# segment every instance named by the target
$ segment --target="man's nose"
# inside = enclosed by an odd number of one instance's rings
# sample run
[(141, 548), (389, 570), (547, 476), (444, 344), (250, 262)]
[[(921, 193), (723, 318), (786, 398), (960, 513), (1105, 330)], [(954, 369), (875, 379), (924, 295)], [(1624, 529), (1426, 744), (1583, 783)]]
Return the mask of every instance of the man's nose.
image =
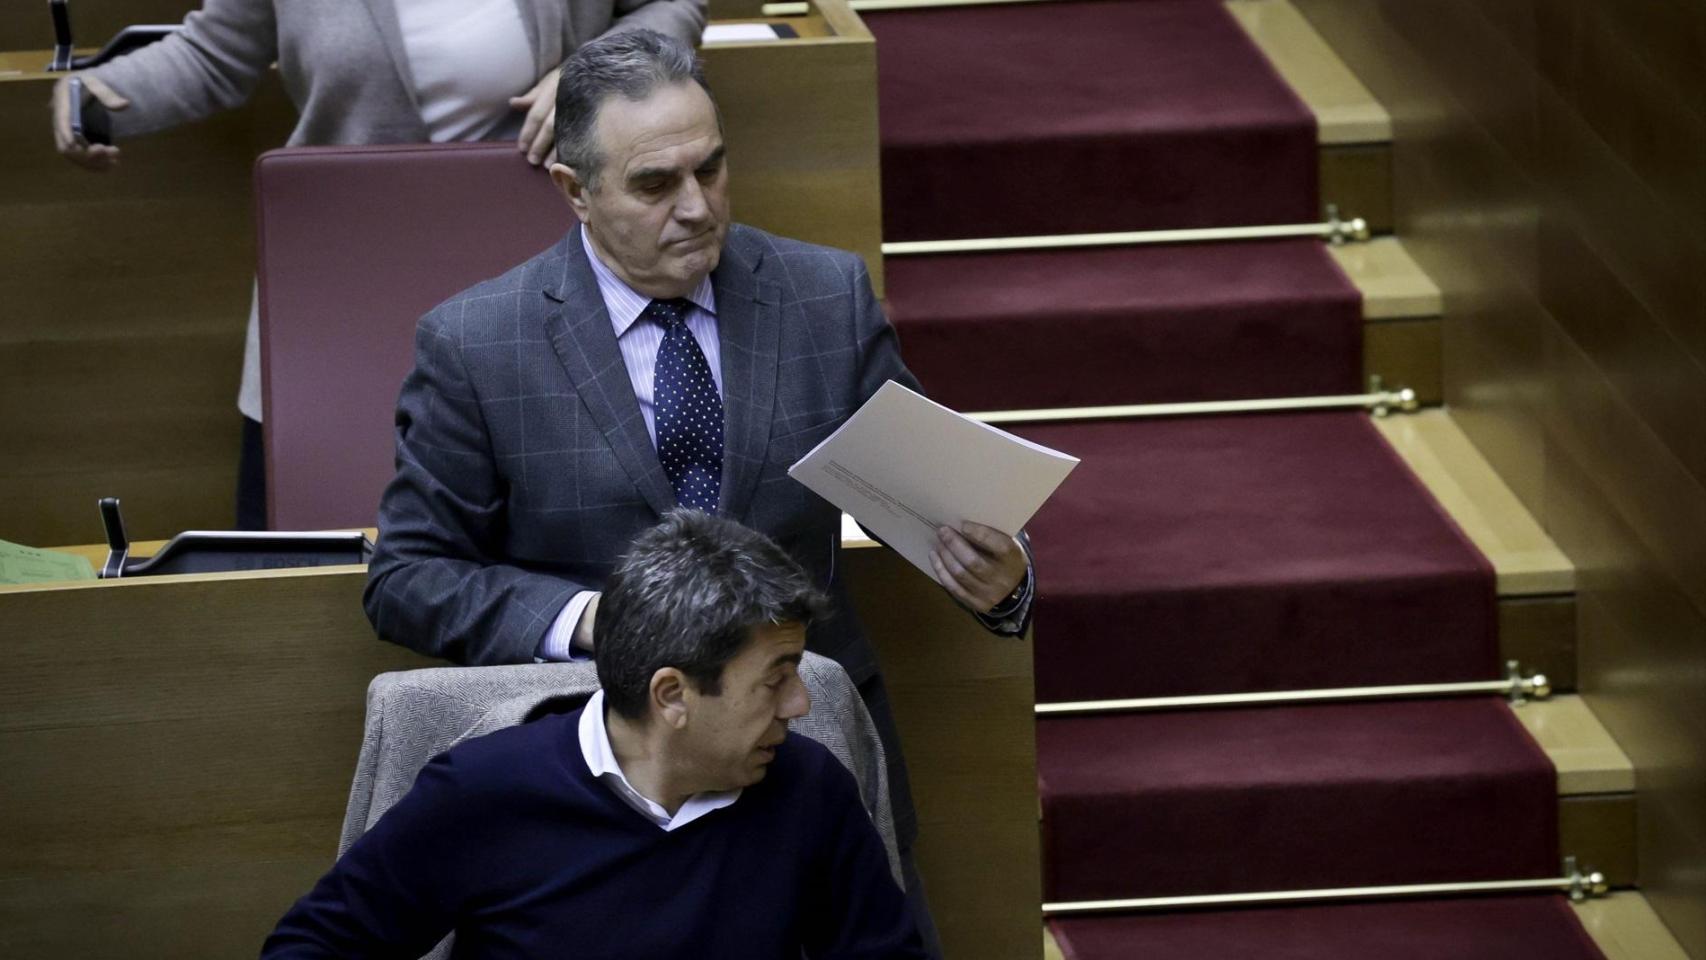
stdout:
[(684, 177), (683, 185), (677, 195), (674, 213), (676, 220), (692, 223), (704, 221), (709, 215), (709, 206), (703, 187), (695, 176)]
[(792, 682), (790, 694), (782, 699), (778, 712), (778, 718), (786, 721), (805, 716), (809, 713), (811, 705), (810, 695), (803, 683), (797, 679)]

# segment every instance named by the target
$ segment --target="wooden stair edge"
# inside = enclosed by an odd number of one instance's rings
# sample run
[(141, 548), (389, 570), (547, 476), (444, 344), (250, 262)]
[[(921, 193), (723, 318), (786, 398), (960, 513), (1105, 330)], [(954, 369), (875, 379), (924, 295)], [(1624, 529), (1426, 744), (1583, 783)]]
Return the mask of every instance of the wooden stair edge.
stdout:
[(1064, 954), (1049, 928), (1045, 923), (1043, 930), (1043, 960), (1065, 960)]
[(1389, 113), (1293, 5), (1286, 0), (1223, 0), (1227, 9), (1317, 118), (1319, 142), (1323, 145), (1389, 143), (1392, 139), (1392, 123)]
[(1443, 297), (1440, 289), (1408, 253), (1400, 239), (1393, 236), (1382, 236), (1366, 242), (1327, 246), (1328, 253), (1351, 282), (1363, 294), (1363, 317), (1368, 321), (1413, 320), (1441, 317), (1443, 310)]
[(1560, 796), (1569, 796), (1634, 792), (1635, 776), (1633, 764), (1580, 695), (1562, 694), (1543, 701), (1534, 701), (1512, 706), (1513, 713), (1552, 761), (1557, 773)]
[(1575, 592), (1575, 568), (1453, 420), (1448, 409), (1433, 409), (1373, 420), (1376, 428), (1495, 568), (1499, 597), (1569, 594)]
[(1689, 960), (1688, 955), (1641, 893), (1631, 890), (1615, 892), (1607, 897), (1583, 901), (1572, 905), (1578, 919), (1608, 960)]

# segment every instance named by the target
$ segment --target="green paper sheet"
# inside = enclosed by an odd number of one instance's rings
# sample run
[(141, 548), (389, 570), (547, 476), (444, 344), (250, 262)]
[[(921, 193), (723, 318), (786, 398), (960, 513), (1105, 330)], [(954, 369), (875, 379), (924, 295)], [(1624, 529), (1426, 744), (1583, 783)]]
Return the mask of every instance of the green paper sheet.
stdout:
[(77, 555), (50, 550), (35, 548), (0, 540), (0, 584), (24, 584), (62, 581), (95, 580), (95, 571), (87, 559)]

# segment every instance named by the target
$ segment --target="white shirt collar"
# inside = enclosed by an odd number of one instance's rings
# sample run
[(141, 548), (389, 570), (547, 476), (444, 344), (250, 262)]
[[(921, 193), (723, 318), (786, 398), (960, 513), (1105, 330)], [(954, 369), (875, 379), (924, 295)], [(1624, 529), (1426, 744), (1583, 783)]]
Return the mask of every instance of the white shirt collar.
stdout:
[(661, 806), (634, 788), (621, 769), (609, 740), (605, 719), (605, 703), (603, 690), (594, 693), (585, 706), (578, 726), (579, 744), (590, 772), (627, 804), (666, 832), (672, 831), (714, 811), (733, 804), (740, 796), (742, 790), (700, 792), (691, 796), (672, 816)]
[[(641, 315), (652, 299), (634, 290), (601, 260), (591, 243), (584, 224), (580, 226), (582, 245), (593, 272), (617, 337), (621, 338)], [(686, 298), (713, 317), (717, 311), (711, 278), (708, 274)]]

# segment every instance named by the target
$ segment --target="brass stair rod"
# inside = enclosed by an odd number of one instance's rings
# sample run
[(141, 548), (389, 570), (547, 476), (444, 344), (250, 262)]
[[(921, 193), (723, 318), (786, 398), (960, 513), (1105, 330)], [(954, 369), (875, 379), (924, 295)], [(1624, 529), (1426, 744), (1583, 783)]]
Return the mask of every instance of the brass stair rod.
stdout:
[(1211, 415), (1341, 409), (1367, 409), (1376, 416), (1384, 416), (1393, 409), (1412, 413), (1420, 405), (1413, 390), (1405, 388), (1394, 391), (1378, 389), (1365, 394), (1177, 403), (1124, 405), (973, 412), (964, 416), (988, 424), (993, 424)]
[(1523, 891), (1555, 891), (1567, 893), (1574, 902), (1604, 895), (1610, 887), (1600, 871), (1583, 872), (1577, 868), (1574, 856), (1565, 859), (1564, 877), (1505, 881), (1421, 884), (1309, 890), (1289, 890), (1257, 893), (1204, 895), (1045, 903), (1041, 906), (1044, 915), (1055, 917), (1093, 914), (1191, 908), (1243, 906), (1257, 904), (1350, 901), (1436, 896), (1443, 895), (1492, 894)]
[(1503, 680), (1295, 690), (1041, 703), (1034, 705), (1037, 716), (1064, 716), (1241, 706), (1294, 704), (1424, 697), (1460, 696), (1478, 694), (1500, 694), (1517, 704), (1532, 699), (1547, 699), (1551, 693), (1550, 680), (1542, 673), (1525, 677), (1520, 666), (1513, 661), (1506, 663), (1507, 675)]
[(1338, 246), (1349, 240), (1366, 241), (1371, 237), (1369, 227), (1363, 218), (1340, 219), (1336, 205), (1327, 205), (1328, 220), (1319, 223), (1201, 228), (945, 240), (891, 242), (882, 244), (883, 256), (897, 256), (1033, 250), (1176, 243), (1190, 243), (1303, 237), (1322, 239)]
[[(850, 0), (848, 6), (855, 12), (863, 12), (962, 6), (1047, 2), (1047, 0)], [(772, 2), (761, 5), (761, 15), (767, 17), (804, 16), (809, 12), (807, 2)]]
[(896, 256), (1016, 251), (1155, 244), (1172, 244), (1286, 238), (1319, 238), (1337, 245), (1349, 240), (1367, 241), (1370, 235), (1365, 222), (1358, 218), (1349, 221), (1330, 221), (1306, 224), (1143, 231), (882, 243), (884, 257)]

